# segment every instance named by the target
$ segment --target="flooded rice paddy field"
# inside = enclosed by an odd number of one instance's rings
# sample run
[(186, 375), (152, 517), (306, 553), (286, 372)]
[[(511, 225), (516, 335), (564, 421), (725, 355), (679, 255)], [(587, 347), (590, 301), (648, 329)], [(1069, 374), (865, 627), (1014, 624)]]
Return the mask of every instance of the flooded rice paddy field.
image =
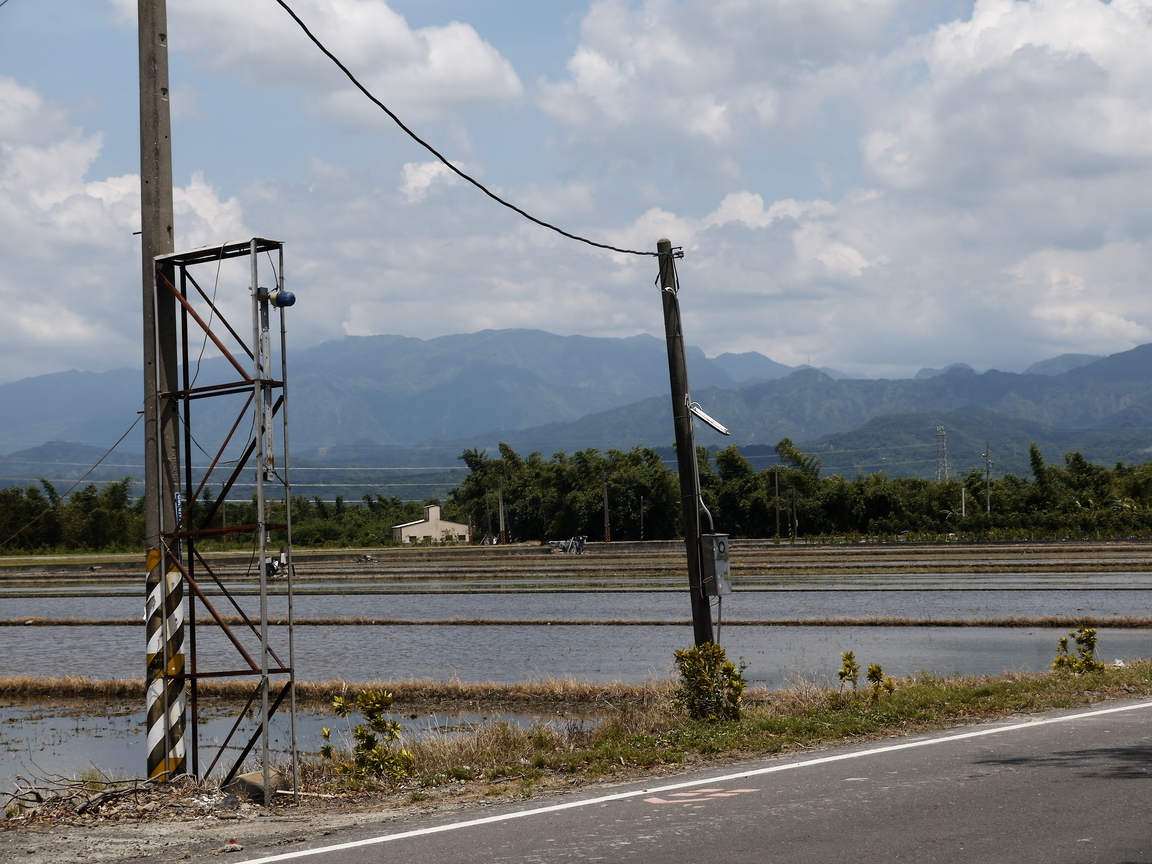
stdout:
[[(590, 555), (547, 555), (536, 549), (301, 554), (296, 557), (293, 609), (299, 625), (294, 632), (297, 679), (363, 681), (409, 679), (515, 682), (551, 678), (635, 682), (673, 677), (672, 652), (692, 642), (682, 546), (655, 544), (591, 544)], [(976, 674), (1048, 669), (1064, 627), (791, 625), (739, 623), (893, 617), (925, 622), (1060, 617), (1152, 617), (1152, 546), (1145, 544), (1029, 544), (959, 547), (793, 547), (733, 542), (735, 592), (723, 602), (719, 639), (753, 685), (776, 687), (800, 680), (834, 680), (842, 652), (852, 650), (861, 664), (880, 663), (888, 674)], [(84, 676), (97, 679), (144, 677), (143, 574), (128, 561), (99, 564), (0, 565), (0, 619), (16, 626), (0, 626), (0, 676)], [(131, 705), (104, 718), (81, 705), (70, 708), (0, 704), (0, 785), (34, 759), (48, 770), (72, 770), (92, 759), (104, 767), (139, 774), (142, 712)], [(1104, 660), (1152, 656), (1152, 630), (1100, 627), (1098, 648)], [(250, 616), (259, 613), (249, 559), (220, 558), (211, 565)], [(238, 668), (237, 654), (214, 627), (197, 626), (198, 669)], [(287, 613), (286, 584), (270, 582), (269, 615)], [(301, 713), (301, 746), (322, 722), (321, 713)], [(354, 618), (390, 619), (388, 624), (350, 626), (323, 622)], [(202, 571), (206, 591), (224, 615), (232, 611)], [(412, 719), (413, 724), (450, 725), (475, 718)], [(273, 626), (272, 644), (286, 653), (286, 628)], [(62, 619), (120, 622), (102, 626), (53, 624)], [(208, 717), (201, 740), (217, 736)]]
[[(344, 679), (350, 682), (408, 679), (509, 683), (555, 678), (636, 683), (673, 676), (672, 653), (691, 644), (691, 627), (640, 625), (553, 625), (361, 626), (313, 626), (296, 628), (295, 664), (298, 680)], [(941, 674), (982, 674), (1013, 670), (1045, 670), (1052, 661), (1058, 638), (1067, 631), (1061, 628), (813, 626), (722, 626), (719, 638), (731, 657), (747, 664), (745, 675), (753, 686), (781, 686), (800, 678), (833, 679), (843, 651), (853, 650), (860, 662), (881, 663), (888, 674), (901, 675), (929, 669)], [(99, 679), (144, 677), (143, 627), (38, 626), (0, 629), (4, 674), (40, 677), (78, 675)], [(1152, 656), (1152, 631), (1100, 628), (1100, 652), (1109, 659)], [(243, 668), (234, 650), (216, 629), (197, 627), (197, 658), (200, 671)], [(270, 641), (286, 661), (286, 628), (272, 627)]]
[[(76, 776), (93, 767), (110, 777), (133, 777), (142, 775), (146, 760), (145, 713), (141, 704), (118, 704), (93, 713), (92, 706), (78, 701), (50, 706), (0, 705), (0, 793), (12, 789), (21, 777)], [(393, 713), (405, 738), (462, 732), (493, 719), (493, 715), (480, 712), (451, 712)], [(201, 771), (205, 773), (236, 720), (238, 707), (202, 708), (199, 729)], [(348, 738), (345, 722), (327, 712), (309, 708), (297, 710), (296, 720), (298, 749), (304, 754), (317, 755), (323, 726), (332, 727), (334, 739), (342, 741)], [(291, 751), (291, 728), (283, 715), (272, 718), (270, 748), (274, 762), (287, 762)], [(536, 724), (583, 724), (597, 721), (583, 716), (502, 713), (499, 718), (526, 727)], [(219, 765), (231, 767), (247, 739), (258, 729), (258, 715), (254, 713), (243, 719), (237, 735), (225, 750)], [(219, 769), (212, 776), (222, 776)]]
[[(536, 546), (304, 553), (295, 556), (293, 610), (296, 621), (296, 667), (299, 680), (342, 678), (353, 681), (399, 678), (510, 682), (552, 677), (635, 682), (672, 674), (671, 653), (692, 641), (682, 544), (670, 543), (589, 544), (589, 555), (550, 554)], [(1008, 619), (1152, 617), (1152, 543), (1077, 544), (778, 546), (767, 541), (732, 542), (734, 591), (717, 611), (724, 647), (748, 664), (747, 675), (756, 684), (778, 686), (794, 675), (827, 676), (847, 649), (897, 675), (928, 668), (944, 674), (1047, 668), (1062, 631), (1046, 627), (861, 627), (833, 619), (893, 618), (921, 622), (990, 621)], [(0, 569), (0, 619), (10, 623), (38, 619), (37, 626), (0, 626), (0, 675), (140, 677), (143, 663), (143, 577), (123, 562), (81, 565), (7, 562)], [(258, 617), (258, 582), (251, 574), (251, 556), (217, 556), (208, 564), (250, 617)], [(1152, 631), (1102, 629), (1101, 652), (1118, 657), (1152, 655)], [(199, 668), (236, 667), (235, 654), (215, 628), (197, 626)], [(286, 580), (271, 580), (268, 610), (272, 617), (287, 615)], [(199, 562), (200, 582), (222, 615), (234, 612)], [(62, 619), (117, 621), (117, 626), (53, 626)], [(333, 624), (352, 618), (388, 619), (388, 624), (356, 626)], [(797, 621), (826, 621), (839, 626), (782, 626)], [(273, 627), (273, 645), (286, 645), (280, 628)], [(198, 601), (197, 619), (207, 613)]]
[[(723, 601), (722, 616), (726, 621), (753, 621), (855, 617), (888, 617), (983, 620), (1006, 617), (1080, 616), (1109, 617), (1152, 614), (1152, 587), (1098, 587), (1094, 579), (1079, 588), (1038, 586), (1003, 589), (830, 589), (738, 589)], [(482, 619), (552, 621), (685, 621), (691, 616), (686, 589), (670, 588), (659, 591), (605, 593), (596, 591), (447, 593), (295, 594), (293, 604), (295, 620), (366, 618), (436, 621)], [(0, 602), (0, 618), (8, 620), (46, 619), (134, 620), (144, 617), (143, 589), (111, 597), (5, 597)], [(280, 594), (269, 597), (269, 614), (274, 617), (287, 615), (287, 596)], [(228, 603), (213, 598), (213, 604), (222, 612), (229, 610)], [(252, 597), (246, 596), (243, 608), (253, 607)], [(205, 614), (202, 604), (197, 603), (199, 617)], [(219, 598), (219, 592), (210, 591), (209, 597)]]

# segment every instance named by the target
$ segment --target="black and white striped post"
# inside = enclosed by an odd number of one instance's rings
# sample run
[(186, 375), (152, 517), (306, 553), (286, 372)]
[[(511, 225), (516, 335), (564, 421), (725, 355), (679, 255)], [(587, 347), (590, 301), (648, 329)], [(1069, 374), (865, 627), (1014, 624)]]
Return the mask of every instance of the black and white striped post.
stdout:
[(185, 668), (183, 582), (180, 570), (158, 550), (150, 550), (148, 555), (146, 635), (147, 641), (146, 702), (147, 769), (149, 779), (169, 779), (186, 772), (185, 717)]
[[(174, 251), (172, 170), (166, 8), (165, 0), (138, 0), (141, 167), (141, 230), (144, 374), (144, 426), (147, 569), (146, 585), (147, 657), (146, 687), (147, 733), (147, 769), (149, 778), (165, 779), (184, 772), (184, 655), (183, 582), (164, 535), (178, 528), (175, 511), (179, 458), (176, 403), (165, 395), (179, 389), (175, 300), (168, 290), (160, 290), (156, 259)], [(171, 266), (162, 275), (171, 282)]]

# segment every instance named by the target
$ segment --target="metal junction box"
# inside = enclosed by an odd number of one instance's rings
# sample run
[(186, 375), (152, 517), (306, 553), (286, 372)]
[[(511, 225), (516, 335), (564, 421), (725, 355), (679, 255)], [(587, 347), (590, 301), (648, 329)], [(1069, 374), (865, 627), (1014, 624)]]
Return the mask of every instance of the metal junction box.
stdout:
[(700, 536), (702, 565), (701, 577), (704, 593), (709, 596), (720, 596), (732, 593), (730, 574), (729, 545), (729, 538), (727, 534), (704, 534)]

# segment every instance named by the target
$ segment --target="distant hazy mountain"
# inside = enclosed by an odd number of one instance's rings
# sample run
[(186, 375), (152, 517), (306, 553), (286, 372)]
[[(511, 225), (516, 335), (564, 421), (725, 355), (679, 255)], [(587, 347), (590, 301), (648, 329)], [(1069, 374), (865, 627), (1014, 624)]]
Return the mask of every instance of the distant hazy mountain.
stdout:
[[(815, 370), (803, 370), (777, 380), (756, 382), (734, 389), (693, 389), (693, 397), (734, 433), (729, 439), (697, 426), (698, 443), (710, 446), (773, 444), (786, 436), (817, 450), (860, 451), (857, 461), (837, 457), (835, 468), (853, 475), (867, 464), (895, 473), (931, 476), (935, 473), (935, 437), (937, 425), (956, 425), (948, 440), (962, 457), (965, 447), (982, 449), (984, 440), (997, 439), (995, 445), (1015, 448), (997, 456), (1001, 472), (1010, 464), (1026, 473), (1028, 443), (1044, 441), (1057, 461), (1067, 449), (1082, 449), (1103, 461), (1145, 461), (1152, 442), (1152, 348), (1152, 344), (1108, 357), (1057, 376), (1025, 375), (991, 370), (980, 375), (960, 363), (929, 379), (835, 380)], [(520, 450), (576, 449), (589, 446), (626, 448), (638, 443), (665, 446), (672, 442), (670, 400), (664, 396), (588, 415), (574, 422), (520, 430), (500, 438)], [(930, 447), (929, 455), (899, 454), (904, 442)], [(494, 436), (482, 435), (471, 440), (494, 447)]]
[(794, 368), (774, 361), (756, 352), (746, 352), (742, 353), (723, 353), (712, 359), (712, 362), (724, 371), (736, 382), (744, 382), (752, 380), (773, 380), (781, 378), (793, 372)]
[[(535, 330), (492, 330), (425, 340), (396, 336), (350, 337), (291, 353), (289, 367), (293, 457), (343, 465), (450, 465), (466, 447), (494, 448), (502, 440), (523, 452), (671, 445), (673, 440), (665, 341), (649, 336), (614, 339), (558, 336)], [(828, 467), (851, 474), (876, 464), (893, 473), (934, 474), (936, 425), (945, 425), (958, 458), (992, 440), (1001, 468), (1026, 455), (1030, 439), (1053, 449), (1082, 449), (1089, 458), (1141, 460), (1152, 441), (1152, 349), (1152, 344), (1082, 364), (1085, 355), (1067, 355), (1034, 365), (1030, 373), (975, 372), (965, 364), (923, 371), (914, 379), (849, 379), (806, 367), (794, 370), (755, 353), (723, 354), (711, 360), (690, 348), (688, 362), (693, 398), (734, 433), (729, 439), (699, 427), (698, 443), (768, 448), (785, 436), (825, 453)], [(88, 456), (65, 453), (64, 441), (106, 449), (133, 424), (141, 403), (140, 371), (120, 370), (101, 374), (66, 372), (0, 385), (0, 453), (14, 454), (0, 466), (6, 478), (41, 466), (83, 463)], [(238, 404), (222, 399), (194, 403), (194, 429), (201, 444), (219, 440), (235, 420)], [(231, 379), (218, 360), (202, 364), (199, 385)], [(122, 452), (142, 451), (139, 429), (122, 446)], [(902, 459), (893, 447), (930, 448)]]
[(957, 369), (967, 371), (974, 371), (971, 366), (965, 363), (955, 363), (941, 369), (926, 367), (921, 368), (914, 377), (914, 380), (923, 380), (943, 375), (952, 370)]
[[(143, 403), (143, 378), (140, 370), (121, 369), (103, 373), (69, 371), (34, 377), (0, 385), (0, 454), (27, 449), (58, 440), (108, 447), (131, 427)], [(134, 448), (143, 451), (141, 443)]]
[[(792, 367), (774, 361), (756, 352), (722, 353), (710, 361), (723, 370), (737, 383), (745, 383), (764, 380), (776, 380), (799, 370), (815, 368), (807, 365)], [(834, 379), (853, 378), (864, 378), (864, 376), (850, 374), (826, 367), (821, 367), (819, 371)]]
[[(293, 448), (319, 451), (362, 440), (376, 445), (409, 447), (434, 439), (456, 439), (490, 430), (512, 430), (549, 423), (573, 421), (589, 413), (623, 405), (669, 391), (665, 340), (645, 335), (619, 339), (559, 336), (536, 330), (491, 330), (426, 340), (397, 336), (350, 337), (289, 353), (289, 383)], [(107, 447), (129, 428), (141, 406), (143, 386), (139, 370), (124, 369), (106, 373), (64, 372), (0, 385), (0, 454), (29, 449), (57, 439)], [(194, 426), (207, 440), (227, 429), (235, 418), (240, 400), (201, 400), (195, 404)], [(733, 388), (737, 381), (696, 347), (687, 349), (693, 386)], [(202, 363), (197, 382), (233, 380), (235, 374), (218, 359)], [(763, 356), (748, 354), (745, 359), (762, 367), (778, 365)], [(138, 434), (125, 443), (129, 449), (142, 450)]]
[(141, 478), (143, 474), (143, 454), (116, 451), (97, 467), (93, 468), (106, 454), (107, 448), (59, 441), (54, 441), (0, 457), (0, 487), (10, 485), (26, 485), (28, 481), (42, 476), (51, 479), (59, 493), (63, 493), (75, 482), (83, 484), (107, 480), (119, 480), (127, 476)]
[(1052, 376), (1062, 374), (1076, 368), (1090, 364), (1098, 360), (1103, 359), (1103, 355), (1073, 354), (1064, 354), (1056, 357), (1034, 363), (1023, 374), (1047, 375)]

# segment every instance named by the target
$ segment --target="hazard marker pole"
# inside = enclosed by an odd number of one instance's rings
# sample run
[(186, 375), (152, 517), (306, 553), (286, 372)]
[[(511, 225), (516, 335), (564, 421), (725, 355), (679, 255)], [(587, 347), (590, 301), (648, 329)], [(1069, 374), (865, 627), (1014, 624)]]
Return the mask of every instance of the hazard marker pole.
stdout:
[(173, 566), (166, 568), (164, 557), (158, 550), (150, 550), (148, 558), (146, 634), (147, 638), (146, 708), (147, 770), (149, 779), (169, 779), (186, 772), (184, 671), (185, 667), (183, 586), (181, 570)]
[(166, 535), (177, 531), (176, 498), (179, 488), (178, 416), (174, 400), (164, 396), (179, 390), (175, 299), (158, 285), (156, 258), (174, 252), (171, 134), (168, 64), (168, 41), (165, 0), (138, 0), (140, 116), (141, 239), (143, 311), (145, 530), (147, 549), (147, 649), (146, 695), (148, 750), (147, 773), (150, 778), (165, 779), (184, 772), (184, 634), (182, 582)]

